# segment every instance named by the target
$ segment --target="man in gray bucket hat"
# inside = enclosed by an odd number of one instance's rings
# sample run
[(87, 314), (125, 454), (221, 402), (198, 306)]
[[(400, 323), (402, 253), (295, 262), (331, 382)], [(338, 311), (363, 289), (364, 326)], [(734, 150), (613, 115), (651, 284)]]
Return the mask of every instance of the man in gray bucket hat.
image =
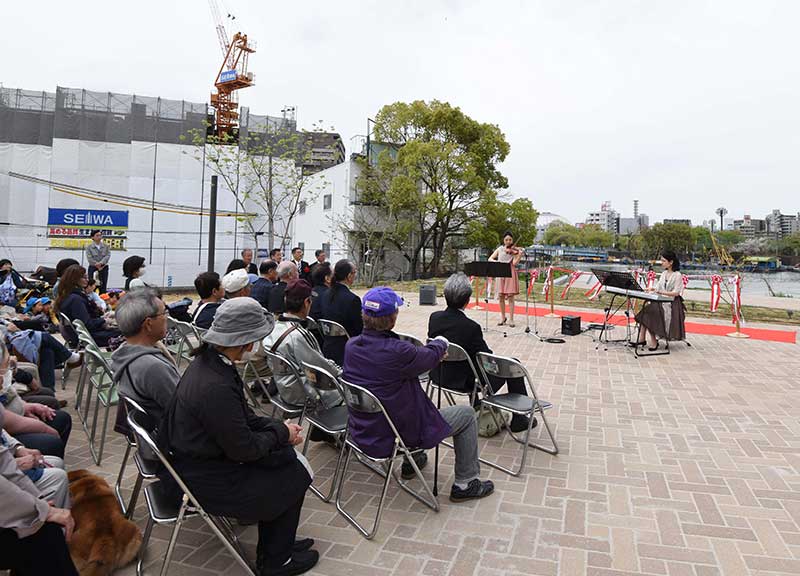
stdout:
[(236, 298), (224, 302), (218, 309), (210, 328), (203, 337), (204, 343), (196, 352), (196, 356), (183, 375), (159, 429), (160, 443), (168, 447), (176, 469), (209, 513), (249, 521), (258, 521), (257, 567), (262, 575), (283, 575), (300, 574), (312, 568), (320, 558), (311, 539), (295, 539), (305, 493), (313, 478), (307, 461), (293, 449), (303, 441), (301, 427), (291, 423), (257, 416), (246, 402), (242, 381), (235, 367), (235, 362), (245, 360), (253, 353), (255, 345), (273, 331), (274, 321), (254, 299)]

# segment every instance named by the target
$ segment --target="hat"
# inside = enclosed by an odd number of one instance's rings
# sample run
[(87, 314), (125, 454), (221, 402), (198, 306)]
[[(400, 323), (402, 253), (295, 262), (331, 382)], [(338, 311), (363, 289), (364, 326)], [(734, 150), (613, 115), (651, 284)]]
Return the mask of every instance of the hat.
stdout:
[(369, 316), (376, 317), (381, 317), (390, 315), (396, 312), (404, 302), (389, 286), (382, 286), (373, 288), (366, 293), (362, 300), (362, 311)]
[[(29, 313), (35, 305), (39, 302), (39, 298), (33, 297), (35, 298), (29, 298), (26, 303), (26, 305), (23, 312), (25, 314)], [(43, 300), (46, 299), (49, 301), (49, 298), (43, 298)]]
[(226, 293), (234, 293), (241, 290), (250, 284), (250, 280), (247, 271), (244, 269), (238, 269), (230, 272), (222, 278), (222, 287)]
[(306, 280), (295, 279), (288, 283), (285, 289), (285, 297), (300, 300), (310, 297), (312, 292), (312, 288)]
[(210, 344), (227, 347), (241, 346), (261, 340), (270, 334), (274, 327), (274, 319), (252, 298), (245, 297), (229, 299), (223, 302), (216, 311), (211, 327), (202, 337), (204, 341)]

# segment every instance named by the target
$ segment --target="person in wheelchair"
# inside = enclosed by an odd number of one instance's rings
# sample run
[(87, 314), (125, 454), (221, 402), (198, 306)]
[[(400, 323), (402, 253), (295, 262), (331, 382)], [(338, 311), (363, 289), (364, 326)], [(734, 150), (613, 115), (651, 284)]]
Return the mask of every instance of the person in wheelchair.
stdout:
[[(474, 411), (470, 406), (449, 406), (438, 409), (426, 395), (419, 383), (419, 375), (436, 367), (446, 355), (448, 340), (441, 335), (422, 347), (401, 339), (393, 331), (403, 301), (390, 287), (376, 287), (367, 292), (362, 301), (362, 315), (364, 326), (362, 334), (350, 339), (345, 346), (343, 377), (345, 381), (366, 388), (380, 400), (408, 448), (432, 449), (446, 438), (452, 436), (455, 453), (455, 477), (450, 496), (451, 501), (457, 502), (486, 497), (494, 491), (493, 482), (479, 480), (480, 464), (478, 458), (477, 427)], [(378, 458), (391, 455), (395, 438), (394, 434), (381, 414), (366, 413), (350, 411), (349, 432), (352, 439), (366, 454)], [(415, 475), (410, 463), (405, 462), (402, 471), (404, 479)], [(428, 459), (415, 459), (419, 467), (423, 467)]]

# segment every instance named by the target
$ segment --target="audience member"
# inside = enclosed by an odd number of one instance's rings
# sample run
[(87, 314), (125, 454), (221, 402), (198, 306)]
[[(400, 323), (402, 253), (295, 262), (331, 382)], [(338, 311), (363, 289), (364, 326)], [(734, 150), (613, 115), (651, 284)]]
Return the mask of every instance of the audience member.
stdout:
[(27, 283), (19, 273), (14, 269), (11, 261), (3, 258), (0, 262), (0, 305), (10, 306), (16, 308), (18, 304), (17, 290), (26, 287)]
[(283, 257), (282, 249), (280, 248), (274, 248), (270, 251), (269, 255), (272, 260), (279, 264), (282, 261)]
[(268, 310), (277, 316), (285, 311), (284, 295), (286, 286), (290, 281), (298, 278), (298, 274), (297, 267), (290, 262), (280, 262), (277, 267), (277, 273), (278, 281), (270, 290), (268, 305)]
[(222, 286), (228, 299), (237, 297), (250, 296), (250, 280), (247, 271), (243, 268), (239, 268), (233, 270), (225, 275), (222, 279)]
[(292, 250), (292, 263), (297, 267), (299, 278), (310, 283), (310, 267), (308, 263), (302, 259), (305, 251), (300, 247), (294, 247)]
[[(15, 576), (38, 576), (42, 575), (79, 576), (72, 561), (67, 544), (74, 528), (74, 521), (68, 509), (49, 504), (48, 499), (22, 471), (9, 448), (0, 445), (0, 500), (3, 504), (0, 508), (0, 570), (10, 569)], [(4, 412), (0, 407), (0, 428), (4, 427), (3, 418)]]
[(250, 296), (256, 300), (264, 309), (268, 308), (269, 300), (269, 294), (271, 289), (277, 281), (277, 263), (272, 260), (266, 260), (261, 263), (259, 268), (260, 276), (251, 286), (251, 292)]
[[(477, 371), (478, 367), (476, 356), (478, 352), (492, 352), (485, 341), (481, 327), (478, 323), (467, 317), (463, 311), (472, 296), (472, 288), (468, 278), (462, 272), (449, 277), (444, 286), (444, 294), (447, 305), (446, 310), (434, 312), (429, 318), (428, 337), (444, 336), (451, 342), (461, 346), (470, 357)], [(445, 362), (430, 372), (432, 380), (443, 387), (462, 392), (472, 393), (475, 386), (474, 376), (468, 362)], [(492, 391), (496, 393), (506, 384), (510, 393), (528, 395), (523, 377), (506, 380), (491, 375), (488, 382), (482, 382), (483, 387), (490, 386)], [(529, 422), (526, 416), (513, 415), (510, 425), (511, 430), (518, 433), (527, 430)], [(480, 399), (476, 393), (476, 408)]]
[(121, 297), (125, 295), (124, 291), (117, 289), (112, 289), (103, 294), (100, 297), (107, 303), (107, 308), (111, 310), (115, 310), (119, 301)]
[(25, 445), (39, 450), (44, 454), (63, 458), (65, 446), (71, 431), (71, 418), (67, 412), (53, 409), (41, 404), (24, 402), (18, 395), (12, 383), (13, 373), (10, 364), (10, 355), (4, 343), (0, 340), (0, 402), (5, 414), (5, 430)]
[(98, 316), (100, 316), (107, 311), (107, 304), (96, 291), (97, 286), (97, 282), (94, 278), (89, 278), (87, 281), (87, 285), (85, 291), (90, 301), (96, 308), (99, 313)]
[(81, 360), (80, 354), (72, 352), (61, 343), (48, 333), (28, 330), (8, 331), (3, 330), (6, 342), (10, 345), (11, 351), (22, 361), (36, 365), (43, 386), (51, 390), (55, 390), (55, 371), (57, 366), (65, 364), (72, 368), (80, 364)]
[(253, 264), (253, 250), (248, 248), (241, 251), (242, 260), (245, 264), (245, 268), (249, 274), (258, 275), (258, 268), (254, 262)]
[(217, 312), (210, 330), (204, 336), (205, 343), (195, 352), (196, 356), (183, 375), (168, 409), (159, 427), (160, 443), (170, 451), (176, 469), (208, 512), (245, 521), (258, 521), (257, 567), (260, 574), (299, 574), (312, 568), (318, 560), (318, 552), (311, 549), (313, 540), (296, 540), (296, 532), (305, 493), (312, 480), (312, 473), (306, 459), (292, 447), (302, 442), (301, 426), (255, 415), (244, 397), (243, 383), (234, 366), (235, 362), (247, 359), (255, 345), (273, 331), (273, 319), (252, 298), (237, 298), (224, 302)]
[[(494, 489), (493, 482), (479, 480), (480, 467), (478, 456), (477, 426), (473, 408), (464, 405), (448, 406), (437, 410), (419, 384), (419, 375), (435, 368), (446, 354), (448, 343), (447, 339), (440, 336), (421, 347), (400, 339), (393, 331), (403, 300), (389, 287), (378, 287), (370, 290), (364, 297), (362, 306), (364, 327), (363, 334), (350, 339), (346, 345), (343, 377), (346, 381), (369, 389), (383, 404), (404, 442), (410, 448), (434, 448), (446, 437), (452, 436), (455, 453), (455, 476), (450, 495), (450, 500), (456, 502), (488, 496)], [(350, 412), (349, 434), (360, 448), (373, 457), (385, 457), (391, 455), (394, 444), (394, 435), (381, 414)], [(402, 473), (405, 478), (413, 477), (414, 472), (409, 463), (404, 463)], [(426, 460), (417, 460), (423, 466)]]
[[(363, 327), (361, 309), (361, 299), (349, 289), (355, 279), (357, 271), (355, 265), (347, 260), (340, 260), (335, 265), (330, 287), (325, 295), (321, 300), (319, 318), (336, 322), (343, 326), (351, 338), (361, 334)], [(344, 363), (344, 350), (346, 337), (326, 337), (323, 344), (324, 355), (340, 365)]]
[[(167, 318), (168, 310), (156, 291), (152, 289), (143, 289), (127, 294), (121, 299), (116, 314), (117, 322), (122, 333), (126, 338), (126, 342), (112, 354), (111, 365), (120, 394), (137, 402), (155, 423), (159, 422), (171, 399), (180, 378), (179, 373), (171, 357), (165, 356), (163, 347), (159, 346), (167, 331)], [(123, 403), (119, 404), (116, 429), (126, 429)]]
[(319, 318), (321, 313), (322, 299), (327, 293), (331, 283), (333, 275), (332, 269), (329, 262), (323, 262), (312, 267), (311, 280), (312, 278), (312, 307), (309, 315), (313, 318)]
[(124, 288), (126, 292), (135, 289), (148, 286), (142, 279), (146, 272), (145, 261), (143, 257), (134, 255), (125, 259), (123, 263), (123, 274), (126, 279)]
[(327, 369), (337, 376), (341, 375), (341, 369), (335, 364), (325, 358), (315, 337), (307, 329), (308, 313), (311, 307), (311, 287), (306, 281), (297, 279), (290, 282), (285, 288), (285, 312), (279, 316), (274, 330), (263, 342), (263, 347), (281, 355), (293, 363), (302, 376), (302, 388), (290, 374), (273, 378), (281, 399), (290, 404), (303, 405), (307, 398), (321, 401), (326, 409), (341, 403), (341, 395), (336, 391), (324, 391), (320, 394), (306, 377), (303, 366), (303, 362)]
[(70, 508), (70, 502), (69, 483), (62, 459), (54, 456), (45, 456), (38, 450), (26, 448), (19, 440), (0, 429), (0, 446), (4, 446), (11, 452), (19, 468), (35, 485), (40, 492), (43, 498), (58, 508)]
[(58, 296), (58, 289), (60, 282), (61, 277), (68, 268), (73, 265), (77, 265), (81, 264), (76, 260), (71, 258), (66, 258), (59, 261), (56, 266), (56, 270), (57, 278), (53, 286), (53, 297), (55, 300)]
[(219, 274), (215, 272), (203, 272), (197, 276), (194, 282), (195, 287), (201, 299), (193, 314), (192, 319), (193, 323), (199, 328), (206, 329), (210, 328), (217, 309), (224, 300), (225, 293), (221, 283)]
[(85, 250), (90, 279), (98, 278), (101, 295), (107, 291), (108, 278), (108, 265), (110, 260), (111, 254), (109, 246), (102, 242), (103, 236), (101, 230), (92, 230), (90, 234), (92, 242), (87, 245)]
[(315, 268), (321, 264), (326, 263), (327, 259), (327, 255), (325, 251), (321, 249), (317, 249), (315, 252), (315, 261), (311, 265), (311, 273), (313, 274)]
[(56, 311), (64, 314), (72, 321), (78, 320), (82, 321), (99, 347), (108, 346), (109, 339), (119, 336), (119, 331), (108, 327), (104, 318), (92, 317), (90, 303), (85, 291), (87, 283), (86, 270), (78, 265), (72, 265), (64, 272), (55, 305)]

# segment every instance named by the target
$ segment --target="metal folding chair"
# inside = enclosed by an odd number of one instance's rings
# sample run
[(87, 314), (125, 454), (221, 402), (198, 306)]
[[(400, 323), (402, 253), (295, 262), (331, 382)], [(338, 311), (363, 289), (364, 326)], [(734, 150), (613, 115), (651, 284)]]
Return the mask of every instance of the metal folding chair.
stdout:
[[(278, 378), (284, 376), (289, 376), (294, 380), (295, 384), (305, 391), (303, 380), (297, 367), (291, 362), (280, 354), (274, 353), (269, 350), (264, 351), (273, 374), (273, 378)], [(284, 417), (291, 419), (298, 418), (298, 424), (302, 424), (305, 409), (305, 405), (290, 404), (282, 400), (279, 393), (271, 394), (269, 388), (268, 384), (259, 378), (258, 381), (262, 389), (263, 394), (268, 397), (273, 407), (273, 415), (275, 409), (280, 410)]]
[[(344, 450), (346, 452), (341, 470), (339, 483), (336, 494), (336, 508), (366, 539), (372, 539), (378, 530), (390, 480), (393, 476), (400, 487), (418, 500), (437, 512), (439, 511), (439, 504), (413, 458), (413, 454), (423, 451), (423, 449), (407, 447), (398, 432), (391, 418), (378, 398), (367, 389), (340, 379), (349, 412), (372, 414), (384, 417), (395, 437), (392, 453), (385, 457), (376, 458), (365, 453), (352, 439), (349, 430), (346, 436)], [(354, 516), (345, 510), (342, 500), (343, 490), (350, 458), (354, 452), (360, 460), (370, 461), (373, 465), (366, 467), (385, 477), (373, 526), (369, 531), (359, 523)], [(395, 460), (406, 456), (416, 475), (422, 484), (424, 495), (413, 490), (400, 477), (394, 467)]]
[(197, 328), (192, 324), (175, 319), (167, 315), (167, 320), (168, 332), (176, 342), (167, 345), (168, 350), (175, 356), (176, 367), (180, 368), (181, 363), (185, 360), (191, 363), (191, 352), (201, 344), (202, 340)]
[[(66, 346), (71, 352), (76, 353), (81, 351), (81, 344), (79, 340), (78, 335), (70, 319), (64, 313), (59, 313), (59, 331), (64, 341)], [(62, 369), (61, 380), (62, 390), (66, 390), (66, 382), (72, 369), (66, 363)]]
[[(417, 346), (424, 346), (424, 342), (411, 334), (395, 332), (395, 333), (399, 338), (401, 340), (409, 342)], [(419, 375), (420, 384), (426, 389), (426, 394), (429, 389), (430, 379), (430, 372), (425, 372)]]
[(256, 576), (258, 571), (245, 554), (229, 522), (223, 518), (210, 515), (203, 508), (165, 456), (160, 450), (144, 424), (142, 414), (134, 411), (128, 414), (128, 423), (135, 436), (138, 448), (146, 447), (153, 452), (178, 486), (182, 494), (181, 502), (176, 502), (169, 491), (160, 480), (148, 484), (144, 491), (148, 509), (149, 517), (139, 552), (137, 566), (137, 574), (141, 576), (145, 551), (149, 542), (154, 524), (170, 524), (174, 525), (160, 574), (166, 576), (175, 547), (180, 529), (187, 515), (199, 515), (211, 529), (215, 536), (222, 542), (226, 549), (250, 576)]
[(334, 321), (322, 319), (317, 319), (316, 322), (325, 338), (332, 337), (344, 337), (348, 339), (351, 338), (344, 326)]
[[(117, 499), (121, 509), (126, 518), (132, 519), (134, 514), (136, 505), (143, 481), (156, 479), (158, 470), (159, 462), (151, 457), (143, 457), (137, 447), (135, 436), (125, 435), (126, 443), (126, 448), (114, 488)], [(121, 491), (124, 474), (131, 451), (133, 451), (133, 459), (137, 469), (137, 478), (133, 487), (129, 502), (126, 504)], [(144, 408), (131, 398), (119, 395), (129, 412), (136, 412), (147, 415)]]
[[(306, 412), (305, 416), (309, 426), (303, 448), (303, 455), (307, 452), (312, 429), (317, 428), (333, 436), (338, 440), (342, 440), (347, 430), (349, 414), (346, 404), (330, 408)], [(317, 390), (323, 391), (328, 390), (338, 390), (343, 396), (343, 390), (336, 377), (326, 369), (303, 362), (303, 367), (307, 378)], [(335, 470), (331, 482), (329, 492), (325, 495), (313, 484), (309, 486), (312, 492), (325, 502), (330, 502), (335, 492), (344, 450), (344, 442), (340, 447)]]
[(456, 405), (455, 397), (459, 396), (468, 398), (471, 406), (475, 406), (478, 394), (483, 395), (483, 388), (482, 383), (475, 366), (471, 358), (464, 348), (457, 344), (450, 342), (448, 344), (447, 355), (439, 366), (433, 369), (439, 371), (439, 381), (443, 383), (447, 383), (446, 372), (447, 364), (458, 362), (466, 362), (470, 368), (474, 378), (474, 385), (472, 390), (468, 392), (449, 388), (446, 386), (439, 386), (431, 377), (428, 391), (429, 397), (434, 390), (439, 389), (446, 397), (450, 405)]
[[(88, 429), (88, 421), (82, 420), (89, 439), (89, 448), (96, 465), (100, 466), (102, 459), (107, 431), (110, 408), (118, 404), (117, 385), (113, 380), (113, 373), (106, 360), (95, 347), (87, 346), (84, 351), (86, 360), (89, 364), (89, 381), (91, 388), (88, 392), (85, 416), (89, 417), (90, 399), (93, 389), (95, 398), (94, 414), (91, 426), (91, 433)], [(99, 450), (95, 449), (100, 406), (104, 407), (103, 423), (100, 432), (100, 441)]]
[[(529, 420), (529, 426), (521, 439), (507, 427), (504, 427), (511, 438), (522, 445), (522, 455), (519, 467), (515, 470), (504, 467), (496, 463), (480, 458), (481, 462), (514, 476), (518, 476), (524, 468), (526, 460), (527, 451), (529, 446), (553, 455), (557, 455), (559, 451), (555, 437), (546, 418), (545, 411), (554, 405), (550, 403), (539, 399), (529, 374), (525, 367), (516, 359), (483, 352), (479, 352), (476, 357), (479, 369), (484, 378), (488, 383), (488, 375), (494, 376), (505, 380), (523, 377), (532, 396), (528, 396), (512, 393), (493, 394), (490, 386), (484, 387), (484, 395), (480, 406), (481, 414), (485, 407), (491, 407), (517, 415), (526, 416)], [(536, 413), (540, 414), (545, 428), (553, 447), (528, 442)], [(492, 410), (492, 415), (498, 428), (503, 428)]]

